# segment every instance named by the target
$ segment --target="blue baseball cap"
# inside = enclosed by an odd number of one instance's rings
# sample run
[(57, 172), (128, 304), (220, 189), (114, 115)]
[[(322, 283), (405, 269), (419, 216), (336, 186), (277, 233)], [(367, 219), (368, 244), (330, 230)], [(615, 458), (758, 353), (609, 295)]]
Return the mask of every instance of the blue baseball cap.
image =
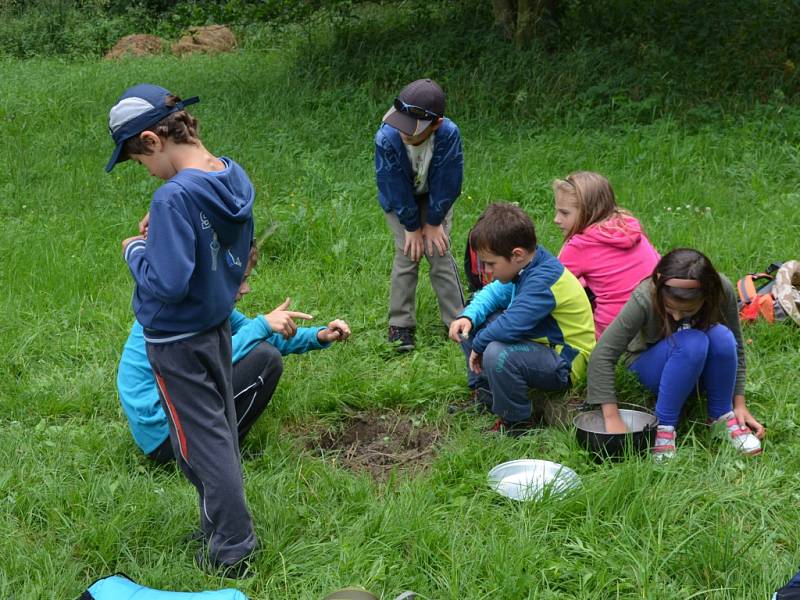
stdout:
[(173, 95), (169, 91), (162, 87), (150, 84), (139, 84), (126, 90), (118, 99), (116, 103), (111, 109), (109, 115), (109, 130), (116, 146), (106, 167), (106, 172), (110, 172), (116, 164), (128, 159), (121, 156), (124, 142), (157, 123), (170, 114), (182, 110), (187, 106), (199, 102), (199, 97), (193, 97), (179, 102), (172, 106), (167, 106), (166, 101), (167, 97)]

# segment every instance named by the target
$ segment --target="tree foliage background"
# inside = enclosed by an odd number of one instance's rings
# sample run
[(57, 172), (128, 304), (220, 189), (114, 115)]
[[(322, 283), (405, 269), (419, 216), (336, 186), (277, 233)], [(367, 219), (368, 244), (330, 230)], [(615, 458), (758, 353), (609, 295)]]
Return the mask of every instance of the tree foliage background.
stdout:
[(606, 121), (609, 113), (647, 123), (668, 113), (681, 119), (702, 120), (724, 116), (733, 105), (795, 102), (800, 90), (796, 64), (800, 55), (800, 3), (793, 0), (525, 0), (407, 0), (401, 1), (323, 0), (0, 0), (0, 55), (15, 57), (61, 56), (73, 61), (101, 56), (124, 34), (151, 33), (175, 40), (191, 26), (218, 23), (232, 25), (245, 49), (269, 49), (289, 43), (298, 58), (297, 69), (321, 84), (346, 81), (380, 90), (425, 73), (446, 82), (451, 97), (484, 95), (482, 106), (471, 108), (511, 119), (551, 119), (563, 114), (568, 106), (586, 108), (579, 118)]

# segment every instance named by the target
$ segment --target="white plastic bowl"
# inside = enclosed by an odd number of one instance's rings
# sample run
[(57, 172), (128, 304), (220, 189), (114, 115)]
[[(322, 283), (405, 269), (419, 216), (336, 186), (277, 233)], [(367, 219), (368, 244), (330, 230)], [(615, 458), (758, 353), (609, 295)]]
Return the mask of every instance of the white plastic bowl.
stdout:
[(540, 499), (546, 492), (553, 494), (562, 494), (581, 485), (579, 477), (573, 470), (558, 463), (544, 460), (530, 459), (520, 459), (503, 463), (496, 466), (489, 472), (488, 477), (490, 487), (500, 494), (511, 499), (523, 501)]

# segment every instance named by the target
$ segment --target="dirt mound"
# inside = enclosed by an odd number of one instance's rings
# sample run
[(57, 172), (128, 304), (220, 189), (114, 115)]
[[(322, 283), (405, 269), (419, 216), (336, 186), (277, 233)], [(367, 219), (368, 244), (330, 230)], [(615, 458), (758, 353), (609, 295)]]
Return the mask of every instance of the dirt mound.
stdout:
[(338, 428), (316, 432), (316, 438), (307, 443), (308, 448), (320, 455), (328, 457), (333, 455), (333, 460), (356, 472), (369, 472), (375, 479), (384, 480), (393, 470), (419, 472), (432, 461), (440, 433), (435, 427), (424, 425), (420, 416), (390, 412), (363, 412), (351, 416)]
[(166, 45), (166, 41), (157, 36), (145, 34), (133, 34), (121, 38), (116, 44), (105, 56), (106, 59), (118, 59), (127, 56), (142, 56), (158, 54), (162, 53)]
[(236, 39), (233, 33), (228, 27), (221, 25), (210, 25), (212, 26), (194, 27), (189, 28), (189, 34), (183, 37), (172, 46), (172, 52), (176, 55), (181, 56), (197, 52), (202, 52), (211, 54), (232, 51), (236, 46)]

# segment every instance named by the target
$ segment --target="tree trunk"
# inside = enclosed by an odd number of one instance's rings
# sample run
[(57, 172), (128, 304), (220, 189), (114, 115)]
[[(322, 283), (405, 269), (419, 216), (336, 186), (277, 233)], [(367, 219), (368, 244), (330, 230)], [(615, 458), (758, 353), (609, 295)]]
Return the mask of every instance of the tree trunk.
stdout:
[(500, 28), (502, 34), (505, 38), (510, 40), (515, 38), (516, 28), (516, 0), (492, 0), (493, 6), (493, 12), (496, 23)]
[(496, 22), (505, 38), (514, 41), (516, 48), (525, 48), (535, 36), (537, 26), (546, 10), (555, 11), (558, 5), (558, 0), (492, 0), (493, 12)]

